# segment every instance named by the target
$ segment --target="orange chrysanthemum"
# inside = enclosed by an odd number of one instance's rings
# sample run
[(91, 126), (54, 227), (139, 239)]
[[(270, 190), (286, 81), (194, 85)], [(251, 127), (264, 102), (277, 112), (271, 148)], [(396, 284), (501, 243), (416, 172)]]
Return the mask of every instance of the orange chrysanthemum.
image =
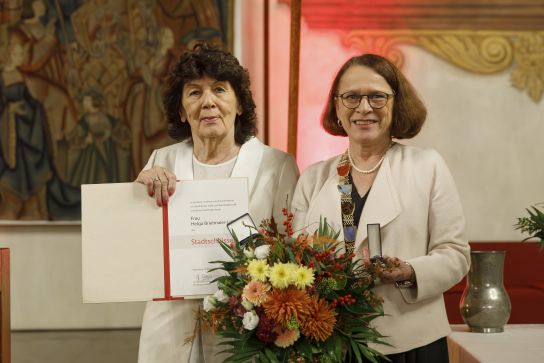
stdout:
[(270, 285), (261, 282), (256, 280), (252, 280), (246, 285), (243, 290), (242, 297), (244, 298), (256, 306), (260, 306), (267, 298), (267, 294), (270, 289)]
[(310, 299), (309, 310), (310, 313), (302, 323), (302, 333), (309, 338), (319, 341), (324, 341), (332, 334), (336, 321), (336, 317), (337, 313), (331, 309), (327, 302), (323, 299), (320, 299), (315, 296)]
[(290, 319), (297, 319), (298, 322), (302, 322), (305, 319), (309, 312), (310, 298), (304, 290), (300, 290), (295, 287), (291, 286), (286, 289), (274, 289), (269, 293), (268, 298), (263, 304), (264, 310), (267, 316), (284, 326), (285, 326)]
[(289, 329), (285, 329), (278, 327), (277, 326), (275, 330), (278, 334), (276, 339), (274, 342), (275, 345), (282, 348), (286, 348), (292, 345), (299, 339), (300, 335), (300, 333), (298, 329), (291, 330)]

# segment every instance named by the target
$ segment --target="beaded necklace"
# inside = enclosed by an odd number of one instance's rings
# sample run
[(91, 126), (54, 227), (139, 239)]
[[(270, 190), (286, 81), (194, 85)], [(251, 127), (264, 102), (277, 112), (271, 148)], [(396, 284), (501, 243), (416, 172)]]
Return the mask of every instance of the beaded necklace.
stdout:
[(352, 158), (351, 155), (349, 146), (347, 150), (349, 161), (354, 170), (355, 170), (363, 174), (370, 174), (377, 170), (381, 165), (385, 157), (385, 152), (375, 166), (368, 170), (361, 169), (357, 167)]

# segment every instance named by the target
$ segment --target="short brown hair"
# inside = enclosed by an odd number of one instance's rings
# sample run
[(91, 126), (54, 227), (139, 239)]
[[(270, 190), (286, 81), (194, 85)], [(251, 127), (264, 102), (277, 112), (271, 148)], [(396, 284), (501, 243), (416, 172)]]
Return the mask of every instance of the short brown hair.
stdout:
[(417, 135), (421, 129), (426, 119), (427, 112), (426, 108), (413, 87), (397, 67), (391, 62), (385, 58), (374, 54), (365, 54), (350, 58), (339, 70), (332, 84), (329, 94), (327, 104), (322, 116), (322, 122), (323, 126), (328, 133), (337, 136), (347, 136), (345, 130), (338, 125), (335, 104), (335, 98), (337, 93), (340, 80), (345, 73), (350, 67), (358, 65), (370, 68), (383, 77), (392, 89), (395, 95), (392, 118), (391, 131), (391, 136), (400, 139), (404, 139), (411, 138)]
[(235, 92), (242, 111), (242, 115), (236, 115), (235, 122), (235, 142), (240, 145), (256, 134), (256, 120), (255, 105), (250, 88), (249, 72), (242, 67), (236, 58), (230, 53), (224, 50), (204, 44), (198, 44), (195, 48), (182, 54), (177, 62), (170, 71), (163, 96), (165, 111), (169, 126), (168, 133), (173, 139), (181, 141), (192, 137), (189, 122), (181, 122), (179, 112), (181, 105), (183, 87), (187, 82), (207, 76), (222, 81), (228, 81)]

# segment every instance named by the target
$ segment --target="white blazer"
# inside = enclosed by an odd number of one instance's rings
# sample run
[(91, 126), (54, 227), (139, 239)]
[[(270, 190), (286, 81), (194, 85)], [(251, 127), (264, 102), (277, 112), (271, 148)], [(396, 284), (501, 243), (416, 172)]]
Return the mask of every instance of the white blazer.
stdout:
[[(184, 344), (185, 339), (193, 334), (196, 322), (194, 313), (203, 300), (194, 300), (155, 302), (148, 302), (145, 310), (140, 341), (138, 363), (176, 363), (199, 362), (203, 353), (205, 362), (223, 362), (222, 358), (214, 355), (225, 348), (215, 344), (213, 337), (205, 335), (202, 342), (191, 344)], [(264, 145), (256, 138), (252, 138), (242, 145), (232, 172), (231, 177), (247, 177), (249, 185), (249, 206), (250, 214), (257, 225), (264, 219), (273, 215), (277, 222), (283, 221), (282, 208), (289, 206), (299, 174), (295, 161), (291, 155)], [(179, 180), (193, 180), (193, 147), (191, 141), (185, 141), (154, 151), (144, 169), (149, 169), (156, 164), (174, 172)]]
[[(366, 224), (377, 223), (381, 224), (382, 249), (383, 255), (395, 256), (410, 263), (415, 271), (418, 287), (397, 289), (393, 284), (377, 285), (374, 291), (384, 299), (384, 311), (386, 315), (373, 321), (374, 325), (392, 346), (370, 345), (384, 354), (400, 353), (428, 344), (450, 333), (442, 293), (462, 279), (468, 270), (470, 262), (470, 249), (465, 234), (465, 221), (461, 205), (453, 179), (441, 156), (433, 150), (425, 150), (395, 143), (388, 151), (371, 188), (360, 219), (355, 242), (356, 253), (361, 259), (361, 249), (368, 244)], [(295, 230), (306, 228), (312, 234), (317, 228), (320, 218), (324, 216), (334, 229), (341, 232), (339, 239), (343, 239), (337, 168), (340, 156), (310, 166), (300, 177), (292, 204), (295, 215)]]

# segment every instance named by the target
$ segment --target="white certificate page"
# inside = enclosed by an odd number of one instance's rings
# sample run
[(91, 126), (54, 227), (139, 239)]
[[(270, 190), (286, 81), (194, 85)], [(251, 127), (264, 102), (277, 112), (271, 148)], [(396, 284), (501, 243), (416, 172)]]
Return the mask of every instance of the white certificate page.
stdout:
[(222, 273), (220, 271), (208, 272), (212, 268), (220, 266), (216, 264), (210, 264), (209, 261), (227, 261), (231, 258), (224, 252), (218, 242), (223, 241), (229, 243), (234, 241), (227, 228), (227, 223), (248, 212), (248, 184), (246, 178), (219, 179), (183, 181), (177, 183), (176, 191), (170, 200), (168, 206), (169, 239), (170, 245), (170, 272), (171, 292), (172, 296), (180, 296), (193, 297), (210, 294), (216, 292), (216, 284), (209, 283)]

